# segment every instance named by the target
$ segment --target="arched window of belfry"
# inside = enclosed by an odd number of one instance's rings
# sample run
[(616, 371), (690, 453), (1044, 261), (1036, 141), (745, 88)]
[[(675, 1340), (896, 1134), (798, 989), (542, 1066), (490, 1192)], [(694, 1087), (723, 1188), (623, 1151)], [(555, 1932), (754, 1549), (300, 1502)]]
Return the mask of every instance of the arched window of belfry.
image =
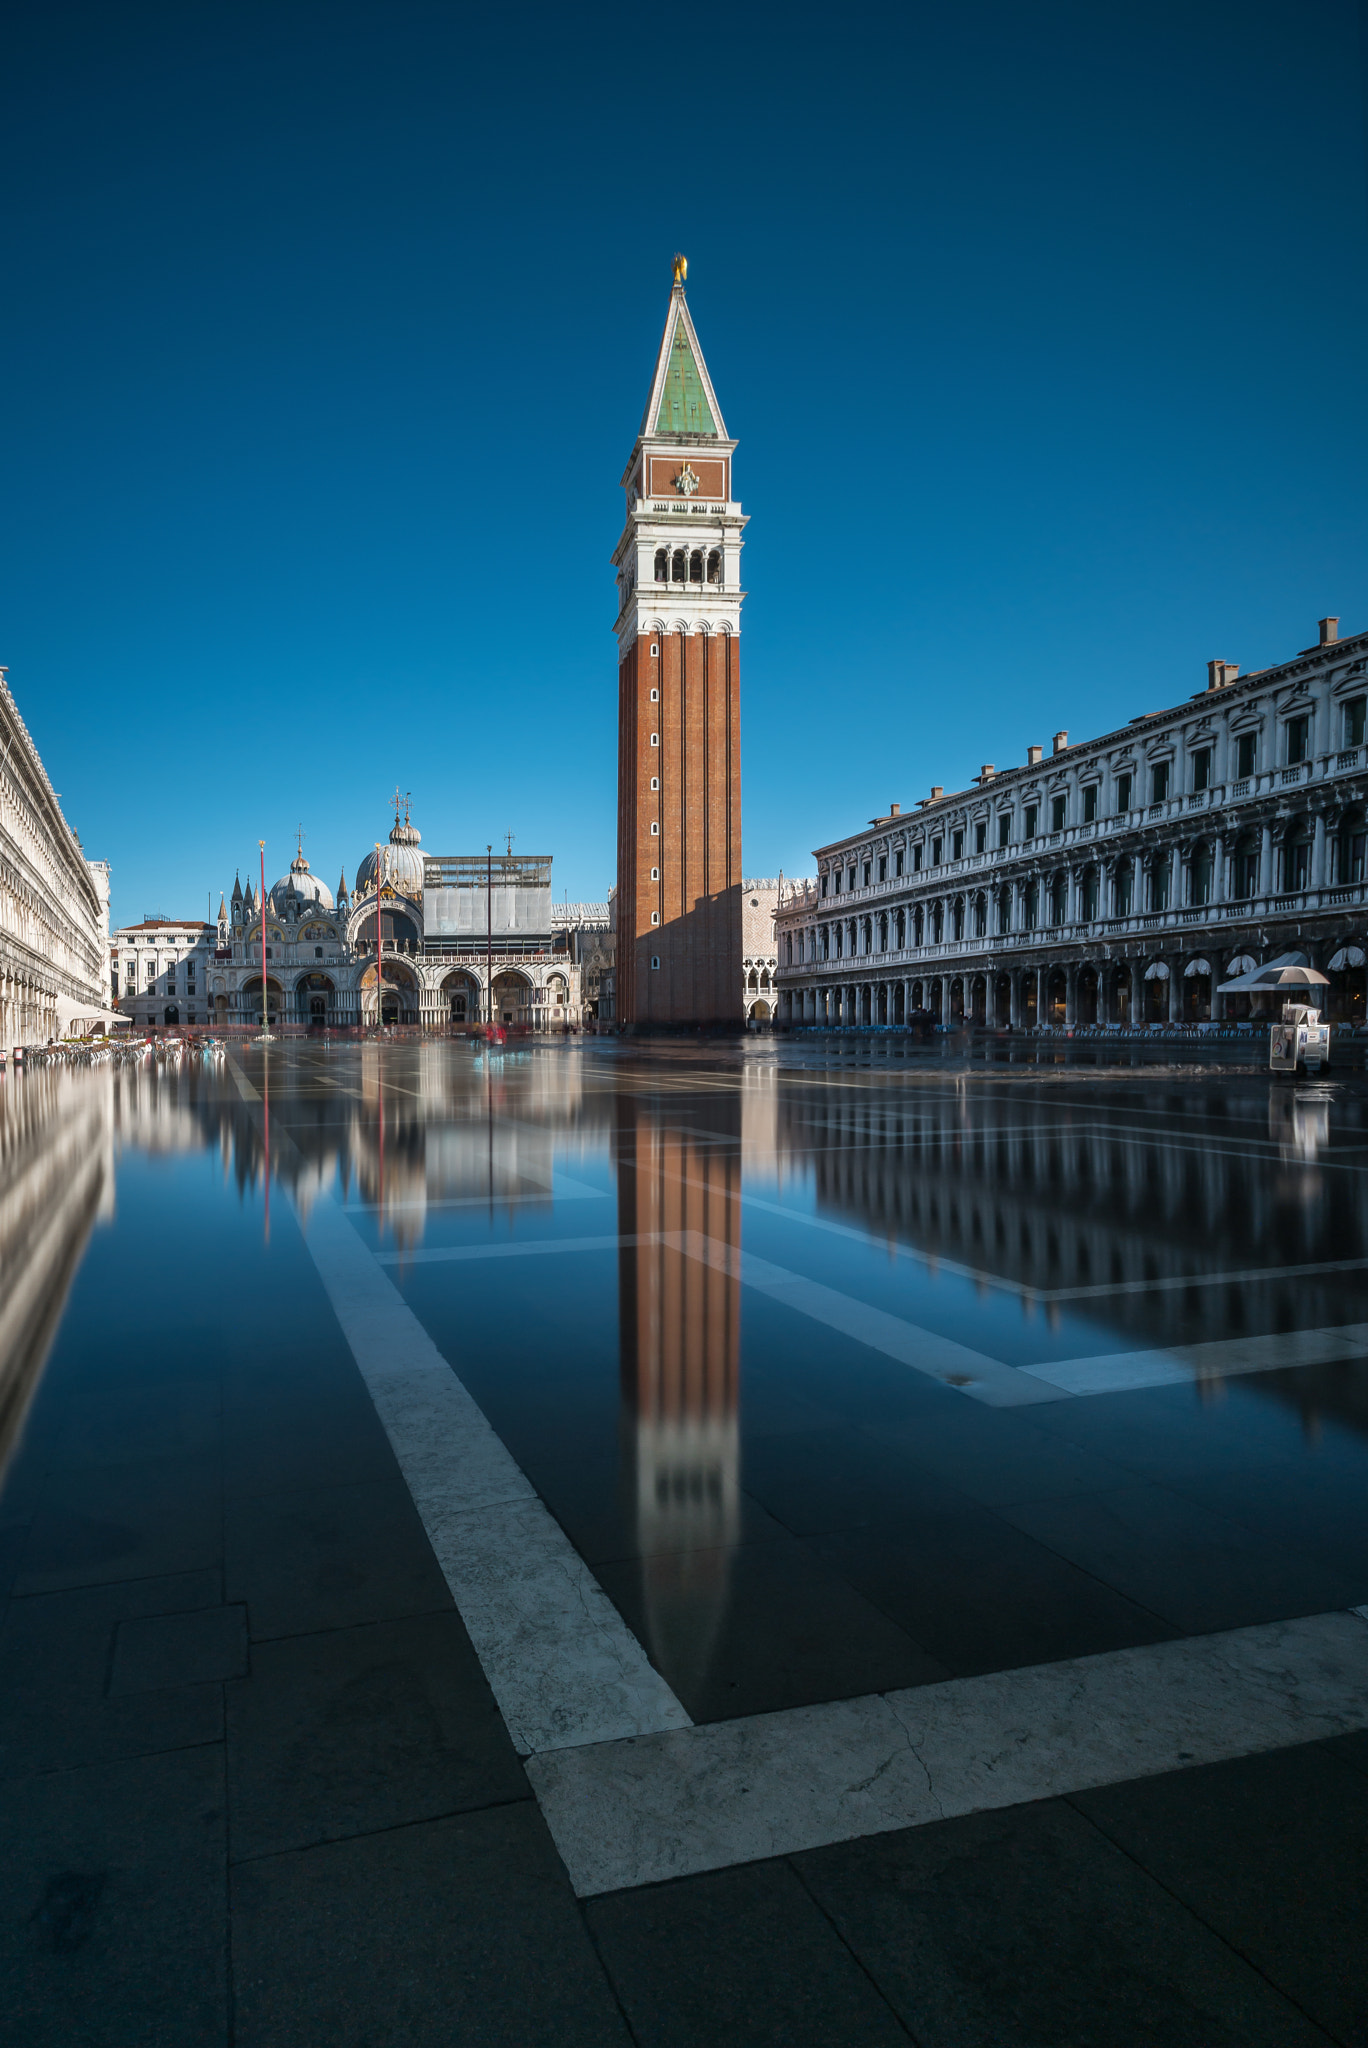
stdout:
[(681, 548), (674, 551), (672, 563), (672, 582), (683, 583), (686, 579), (686, 560), (685, 551)]
[(703, 580), (703, 558), (701, 550), (693, 550), (690, 556), (689, 571), (689, 582), (701, 584)]
[(660, 548), (655, 551), (654, 562), (654, 580), (658, 583), (666, 583), (669, 578), (669, 562), (668, 551), (664, 548)]
[(707, 565), (707, 583), (712, 584), (721, 584), (721, 556), (719, 550), (711, 550), (708, 556)]

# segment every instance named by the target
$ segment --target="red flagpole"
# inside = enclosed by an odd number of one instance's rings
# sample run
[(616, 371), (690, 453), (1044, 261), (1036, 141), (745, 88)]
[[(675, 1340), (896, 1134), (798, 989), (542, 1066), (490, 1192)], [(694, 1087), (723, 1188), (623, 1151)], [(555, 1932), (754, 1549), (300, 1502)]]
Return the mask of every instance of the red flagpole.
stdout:
[(259, 840), (261, 868), (261, 896), (260, 901), (261, 923), (262, 1032), (265, 1037), (268, 1032), (266, 983), (265, 961), (266, 957), (266, 927), (264, 873), (264, 840)]

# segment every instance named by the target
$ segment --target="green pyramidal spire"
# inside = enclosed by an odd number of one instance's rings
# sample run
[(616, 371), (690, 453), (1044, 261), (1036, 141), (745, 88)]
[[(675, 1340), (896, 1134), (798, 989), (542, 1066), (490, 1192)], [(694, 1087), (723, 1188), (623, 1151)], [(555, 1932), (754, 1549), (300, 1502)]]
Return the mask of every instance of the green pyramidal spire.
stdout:
[(659, 434), (678, 433), (694, 433), (715, 436), (717, 432), (683, 320), (676, 323), (655, 431)]

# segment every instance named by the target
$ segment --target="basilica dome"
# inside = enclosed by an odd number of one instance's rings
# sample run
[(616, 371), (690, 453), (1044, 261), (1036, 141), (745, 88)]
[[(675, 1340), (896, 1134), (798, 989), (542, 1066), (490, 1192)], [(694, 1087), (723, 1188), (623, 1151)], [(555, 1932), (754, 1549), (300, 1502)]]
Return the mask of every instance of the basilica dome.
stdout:
[(357, 897), (374, 888), (377, 859), (380, 865), (382, 880), (387, 880), (400, 893), (410, 898), (421, 898), (423, 892), (424, 872), (420, 832), (407, 819), (401, 824), (397, 819), (389, 835), (389, 843), (378, 854), (373, 850), (364, 857), (356, 870), (355, 893)]
[(279, 915), (284, 914), (291, 899), (313, 903), (323, 909), (330, 910), (334, 907), (332, 894), (325, 884), (311, 873), (308, 862), (300, 850), (291, 862), (289, 873), (276, 882), (269, 893), (270, 906)]

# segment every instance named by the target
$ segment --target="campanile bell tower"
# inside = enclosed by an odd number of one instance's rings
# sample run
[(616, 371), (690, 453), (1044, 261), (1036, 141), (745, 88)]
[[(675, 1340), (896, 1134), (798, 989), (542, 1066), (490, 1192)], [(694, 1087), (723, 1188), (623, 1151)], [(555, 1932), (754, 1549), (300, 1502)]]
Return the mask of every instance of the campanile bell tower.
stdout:
[(618, 577), (619, 755), (616, 984), (618, 1017), (638, 1029), (742, 1024), (739, 660), (743, 515), (733, 493), (733, 451), (685, 299), (686, 260), (679, 256), (647, 407), (622, 482), (627, 495), (625, 527), (613, 558)]

